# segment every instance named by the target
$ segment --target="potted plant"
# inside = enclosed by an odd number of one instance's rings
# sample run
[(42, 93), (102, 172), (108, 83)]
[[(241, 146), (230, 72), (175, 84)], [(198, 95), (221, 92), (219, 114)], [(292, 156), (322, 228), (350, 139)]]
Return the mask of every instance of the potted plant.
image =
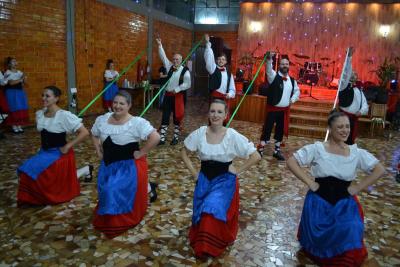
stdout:
[(398, 65), (397, 65), (400, 61), (400, 57), (396, 57), (391, 59), (385, 58), (382, 64), (378, 66), (378, 69), (374, 71), (377, 76), (379, 80), (379, 89), (376, 97), (375, 102), (381, 104), (386, 104), (388, 99), (388, 91), (389, 87), (388, 85), (391, 80), (394, 79), (398, 70)]

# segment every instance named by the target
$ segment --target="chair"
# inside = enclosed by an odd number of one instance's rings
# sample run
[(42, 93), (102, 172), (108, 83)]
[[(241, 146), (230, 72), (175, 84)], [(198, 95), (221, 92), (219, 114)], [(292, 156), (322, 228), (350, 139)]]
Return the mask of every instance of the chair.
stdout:
[(370, 133), (372, 137), (374, 133), (375, 124), (381, 124), (383, 129), (385, 128), (386, 120), (387, 104), (380, 104), (372, 103), (370, 112), (371, 118)]

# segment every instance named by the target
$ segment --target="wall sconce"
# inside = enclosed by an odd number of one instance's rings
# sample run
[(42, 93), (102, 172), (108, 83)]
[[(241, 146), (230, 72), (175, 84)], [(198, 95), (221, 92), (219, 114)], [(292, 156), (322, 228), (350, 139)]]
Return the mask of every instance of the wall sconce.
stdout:
[(259, 32), (261, 31), (262, 27), (262, 26), (261, 22), (258, 22), (252, 21), (249, 26), (250, 31), (254, 33)]
[(379, 28), (379, 32), (382, 37), (386, 38), (390, 32), (390, 25), (381, 25)]

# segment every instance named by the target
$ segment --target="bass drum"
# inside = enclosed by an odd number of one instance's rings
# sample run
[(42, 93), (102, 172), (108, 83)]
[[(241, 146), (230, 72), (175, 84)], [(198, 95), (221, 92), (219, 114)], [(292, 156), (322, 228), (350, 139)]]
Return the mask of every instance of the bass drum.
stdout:
[(313, 85), (313, 86), (318, 84), (319, 78), (318, 74), (315, 72), (305, 72), (303, 79), (304, 83), (308, 84), (309, 85)]

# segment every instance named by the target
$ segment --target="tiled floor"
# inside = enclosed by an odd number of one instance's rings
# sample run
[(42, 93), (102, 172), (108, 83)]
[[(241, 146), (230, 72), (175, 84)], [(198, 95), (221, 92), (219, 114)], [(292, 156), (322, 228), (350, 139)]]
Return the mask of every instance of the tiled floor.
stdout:
[[(7, 139), (0, 140), (0, 266), (185, 266), (312, 266), (311, 262), (298, 253), (299, 245), (296, 239), (296, 231), (306, 189), (286, 168), (284, 164), (278, 164), (270, 155), (273, 150), (267, 150), (267, 154), (257, 166), (253, 167), (240, 177), (240, 229), (236, 242), (221, 257), (204, 261), (196, 260), (188, 243), (187, 235), (191, 220), (192, 198), (194, 183), (179, 157), (181, 145), (158, 147), (149, 154), (150, 180), (159, 183), (159, 199), (151, 205), (142, 223), (122, 236), (109, 241), (92, 228), (91, 219), (96, 200), (96, 183), (81, 183), (81, 195), (70, 202), (62, 205), (26, 208), (21, 209), (16, 207), (16, 193), (18, 182), (15, 170), (20, 163), (34, 153), (39, 148), (40, 138), (36, 131), (32, 128), (22, 135), (7, 134)], [(388, 173), (374, 186), (359, 195), (366, 216), (365, 229), (365, 240), (369, 253), (368, 266), (400, 266), (400, 184), (396, 183), (392, 173)], [(390, 169), (396, 149), (400, 151), (400, 133), (396, 132), (391, 140), (365, 139), (359, 140), (359, 145), (373, 153)], [(189, 113), (185, 120), (185, 133), (190, 132), (206, 122), (205, 116), (207, 103), (190, 102)], [(99, 164), (89, 138), (85, 142), (75, 148), (78, 166), (91, 163), (97, 167)], [(258, 139), (261, 125), (252, 123), (234, 121), (231, 126), (254, 141)], [(297, 149), (314, 140), (291, 136), (284, 149), (287, 156)], [(154, 110), (145, 116), (157, 127), (161, 114)], [(86, 118), (85, 123), (88, 128), (93, 122), (93, 118)]]

